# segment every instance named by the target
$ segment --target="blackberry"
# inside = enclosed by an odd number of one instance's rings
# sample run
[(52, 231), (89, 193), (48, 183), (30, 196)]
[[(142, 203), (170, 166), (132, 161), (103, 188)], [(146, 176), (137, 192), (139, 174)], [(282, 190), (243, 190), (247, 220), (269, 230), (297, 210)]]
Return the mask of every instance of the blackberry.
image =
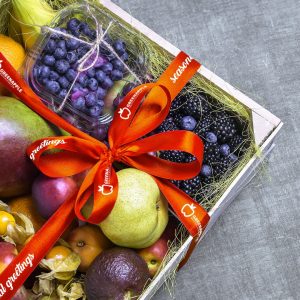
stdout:
[(212, 165), (214, 177), (218, 179), (219, 178), (227, 171), (228, 171), (232, 164), (232, 161), (227, 157), (224, 158), (218, 162), (216, 162)]
[(196, 158), (192, 155), (188, 153), (186, 153), (185, 156), (184, 162), (186, 163), (193, 162)]
[(198, 136), (203, 137), (207, 134), (206, 133), (210, 132), (211, 125), (213, 124), (213, 120), (210, 115), (206, 115), (202, 117), (202, 119), (198, 123), (194, 131)]
[(177, 113), (173, 115), (173, 118), (174, 122), (179, 129), (181, 122), (181, 121), (183, 117), (183, 115), (179, 113)]
[(174, 122), (173, 118), (171, 117), (169, 117), (159, 126), (158, 130), (159, 132), (163, 132), (177, 130), (178, 128)]
[(247, 146), (242, 136), (237, 134), (238, 135), (233, 136), (233, 138), (229, 141), (229, 145), (232, 152), (237, 154), (240, 155), (247, 150)]
[(179, 180), (171, 180), (171, 183), (178, 187), (179, 189), (181, 182), (180, 180)]
[(205, 142), (204, 153), (204, 162), (209, 165), (210, 165), (219, 161), (220, 159), (219, 145), (216, 143), (211, 143), (207, 142), (206, 144)]
[(208, 185), (212, 183), (213, 183), (214, 180), (213, 177), (202, 177), (201, 179), (203, 183), (207, 184)]
[(178, 96), (180, 97), (176, 97), (174, 101), (173, 101), (171, 105), (170, 112), (173, 116), (173, 114), (178, 114), (181, 108), (186, 100), (185, 100), (184, 96)]
[(214, 122), (211, 126), (211, 130), (215, 133), (216, 133), (219, 143), (224, 143), (229, 140), (236, 134), (237, 128), (236, 123), (232, 116), (225, 112), (220, 112), (215, 114)]
[(182, 181), (180, 187), (185, 193), (191, 196), (191, 195), (195, 194), (196, 190), (200, 186), (201, 180), (200, 176), (199, 176), (194, 177), (194, 178)]
[(159, 158), (171, 161), (172, 162), (176, 162), (181, 163), (179, 162), (184, 162), (185, 157), (185, 153), (181, 151), (175, 150), (170, 150), (166, 151), (161, 151), (159, 157)]

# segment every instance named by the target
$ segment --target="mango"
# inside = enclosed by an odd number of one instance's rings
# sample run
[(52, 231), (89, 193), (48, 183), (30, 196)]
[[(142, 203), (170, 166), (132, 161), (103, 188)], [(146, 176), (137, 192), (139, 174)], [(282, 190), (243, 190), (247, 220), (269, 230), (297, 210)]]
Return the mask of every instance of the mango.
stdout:
[(35, 141), (42, 138), (51, 136), (62, 135), (61, 131), (51, 124), (46, 121), (20, 101), (14, 98), (6, 97), (0, 97), (0, 198), (13, 197), (19, 196), (30, 192), (32, 183), (34, 179), (38, 174), (38, 171), (30, 160), (26, 155), (26, 150), (29, 145)]

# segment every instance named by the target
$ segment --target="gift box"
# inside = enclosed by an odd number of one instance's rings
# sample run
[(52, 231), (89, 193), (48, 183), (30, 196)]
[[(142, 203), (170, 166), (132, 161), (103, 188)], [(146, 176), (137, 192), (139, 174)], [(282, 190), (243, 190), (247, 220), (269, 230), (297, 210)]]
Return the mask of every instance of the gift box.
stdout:
[[(165, 117), (165, 121), (154, 132), (164, 132), (166, 128), (170, 129), (168, 122), (175, 120), (181, 109), (176, 106), (182, 97), (187, 97), (191, 94), (202, 95), (199, 99), (199, 106), (204, 109), (203, 103), (209, 103), (213, 109), (227, 112), (232, 118), (236, 119), (237, 125), (246, 136), (245, 149), (241, 152), (230, 150), (234, 153), (233, 162), (229, 164), (231, 170), (223, 170), (218, 166), (211, 165), (213, 172), (222, 171), (222, 175), (215, 179), (207, 175), (211, 170), (201, 170), (200, 178), (203, 184), (196, 194), (193, 190), (187, 189), (188, 185), (183, 185), (176, 180), (172, 182), (187, 193), (191, 192), (191, 196), (209, 212), (210, 220), (201, 236), (191, 236), (184, 227), (179, 226), (172, 246), (159, 271), (147, 285), (138, 299), (150, 299), (156, 291), (177, 268), (183, 266), (192, 252), (217, 219), (245, 185), (252, 179), (263, 160), (268, 156), (274, 146), (273, 141), (282, 125), (281, 121), (265, 109), (218, 77), (202, 65), (197, 73), (178, 98), (173, 101), (171, 107), (171, 112)], [(137, 85), (136, 79), (140, 83), (155, 82), (176, 56), (181, 55), (180, 50), (163, 39), (110, 1), (101, 1), (99, 8), (107, 20), (102, 20), (106, 27), (110, 20), (116, 20), (118, 28), (117, 32), (122, 35), (120, 28), (124, 30), (123, 34), (126, 38), (125, 43), (130, 40), (132, 34), (144, 47), (150, 44), (150, 49), (146, 47), (144, 51), (150, 51), (150, 55), (159, 55), (157, 64), (152, 60), (151, 70), (145, 70), (134, 80), (130, 80), (126, 83)], [(66, 90), (69, 94), (64, 93), (61, 97), (51, 94), (51, 89), (45, 92), (45, 87), (42, 82), (38, 82), (39, 75), (34, 75), (34, 67), (38, 64), (37, 57), (46, 46), (45, 37), (49, 38), (49, 34), (58, 34), (46, 28), (38, 45), (27, 60), (25, 68), (25, 79), (51, 110), (57, 113), (70, 122), (70, 117), (76, 116), (76, 121), (72, 125), (93, 136), (95, 130), (94, 123), (99, 124), (86, 111), (70, 105), (65, 107), (60, 111), (56, 110), (66, 98), (71, 101), (72, 86), (67, 86)], [(96, 117), (106, 117), (101, 119), (100, 125), (106, 125), (107, 112), (112, 117), (113, 105), (108, 105), (104, 113)], [(181, 118), (177, 124), (181, 129), (192, 130), (188, 127), (193, 125), (190, 118), (184, 123)], [(38, 143), (28, 151), (34, 157), (42, 147), (49, 145)], [(110, 185), (104, 182), (101, 192), (108, 195), (112, 192)], [(175, 156), (169, 152), (160, 151), (160, 157), (172, 160)], [(225, 139), (221, 144), (226, 144), (228, 138), (221, 131), (217, 135), (219, 140)], [(179, 72), (170, 77), (174, 83), (183, 72)], [(202, 139), (207, 140), (206, 132), (202, 132), (200, 127), (199, 135)], [(192, 120), (197, 118), (197, 114), (203, 114), (202, 110), (193, 112)], [(129, 63), (127, 65), (134, 70), (135, 66)], [(145, 72), (150, 74), (146, 78), (142, 76)], [(103, 135), (94, 137), (104, 140)], [(60, 18), (58, 24), (65, 24)], [(129, 118), (128, 114), (123, 116), (125, 120)], [(204, 164), (210, 166), (205, 160), (204, 152)], [(221, 155), (225, 151), (226, 147), (221, 150)], [(204, 117), (198, 117), (199, 123)], [(109, 34), (114, 35), (113, 29)], [(114, 100), (121, 95), (117, 94)], [(123, 107), (123, 112), (128, 113)], [(148, 67), (148, 61), (144, 64)], [(90, 68), (82, 72), (88, 72)], [(189, 211), (183, 213), (189, 215)], [(182, 64), (184, 70), (186, 65)], [(225, 129), (225, 134), (229, 134)]]

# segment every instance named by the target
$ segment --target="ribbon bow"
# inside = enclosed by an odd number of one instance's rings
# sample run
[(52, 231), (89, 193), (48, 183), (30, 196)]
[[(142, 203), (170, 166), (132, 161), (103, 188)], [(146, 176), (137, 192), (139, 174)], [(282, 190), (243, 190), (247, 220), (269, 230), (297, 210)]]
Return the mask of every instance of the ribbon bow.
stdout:
[[(71, 176), (89, 170), (79, 190), (75, 204), (75, 213), (79, 219), (91, 223), (98, 224), (105, 219), (112, 209), (117, 198), (118, 184), (116, 173), (112, 165), (115, 160), (143, 171), (153, 176), (161, 190), (177, 215), (188, 229), (192, 235), (197, 235), (199, 227), (187, 216), (192, 213), (187, 210), (194, 210), (201, 214), (200, 223), (203, 215), (202, 209), (188, 196), (165, 179), (183, 180), (195, 177), (199, 173), (203, 156), (203, 144), (199, 137), (192, 132), (179, 130), (161, 133), (142, 138), (157, 127), (166, 117), (169, 111), (172, 99), (167, 87), (159, 82), (158, 83), (141, 85), (133, 90), (126, 96), (116, 112), (108, 133), (110, 148), (98, 141), (92, 141), (72, 136), (66, 137), (56, 137), (38, 140), (29, 147), (27, 153), (37, 167), (46, 175), (52, 177), (58, 177)], [(176, 163), (161, 159), (147, 153), (160, 150), (182, 150), (195, 156), (195, 161), (188, 163)], [(93, 208), (91, 214), (87, 217), (82, 215), (82, 208), (92, 196), (93, 202)], [(47, 155), (41, 155), (52, 148), (65, 151)], [(183, 205), (188, 205), (184, 210)]]

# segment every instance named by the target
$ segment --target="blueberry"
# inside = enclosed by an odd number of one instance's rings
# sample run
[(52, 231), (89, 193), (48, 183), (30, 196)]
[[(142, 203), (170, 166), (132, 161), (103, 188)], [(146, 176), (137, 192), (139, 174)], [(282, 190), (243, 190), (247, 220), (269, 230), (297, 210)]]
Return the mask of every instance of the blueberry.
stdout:
[(79, 25), (79, 29), (81, 33), (82, 32), (85, 35), (91, 39), (95, 39), (96, 37), (96, 31), (90, 28), (90, 27), (87, 23), (83, 22)]
[(73, 38), (66, 40), (65, 45), (66, 43), (66, 48), (69, 50), (75, 50), (79, 47), (80, 43), (79, 41)]
[(234, 154), (232, 152), (229, 156), (230, 161), (232, 161), (234, 163), (238, 161), (238, 157)]
[(97, 34), (96, 30), (93, 29), (92, 28), (87, 36), (92, 40), (95, 40), (97, 35)]
[(97, 105), (103, 108), (105, 103), (104, 104), (104, 100), (98, 100), (97, 103)]
[(96, 105), (88, 109), (88, 111), (87, 111), (90, 116), (93, 117), (99, 117), (102, 111), (102, 107), (98, 106), (100, 105)]
[(54, 57), (51, 55), (45, 55), (43, 58), (43, 63), (48, 66), (54, 66), (56, 61)]
[(45, 86), (47, 90), (51, 93), (56, 94), (60, 91), (60, 86), (58, 82), (57, 81), (49, 80), (45, 82)]
[(58, 73), (54, 71), (50, 71), (49, 78), (50, 80), (54, 80), (54, 81), (58, 80), (60, 76), (59, 75)]
[(81, 24), (80, 22), (79, 28), (80, 32), (81, 32), (88, 37), (90, 37), (91, 33), (91, 30), (88, 24), (84, 22), (82, 22)]
[(123, 72), (124, 70), (124, 66), (123, 62), (118, 59), (114, 59), (112, 62), (112, 64), (114, 68), (115, 69), (119, 70)]
[(83, 96), (80, 96), (80, 97), (72, 99), (71, 97), (71, 105), (75, 108), (79, 110), (84, 110), (85, 108), (85, 100)]
[(87, 107), (91, 107), (95, 105), (97, 101), (96, 93), (92, 92), (94, 93), (90, 93), (85, 96), (85, 103)]
[(39, 67), (38, 72), (38, 76), (42, 78), (48, 78), (50, 74), (50, 68), (48, 66), (44, 65), (43, 65)]
[(114, 81), (121, 80), (123, 77), (123, 73), (121, 71), (117, 70), (113, 70), (111, 73), (111, 79)]
[(86, 95), (90, 92), (89, 89), (83, 87), (79, 89), (81, 90), (80, 91), (85, 95)]
[(125, 97), (119, 96), (118, 96), (114, 99), (113, 103), (113, 106), (116, 108), (120, 105), (124, 98)]
[(65, 40), (61, 40), (57, 42), (57, 47), (62, 48), (60, 49), (66, 50), (66, 45)]
[[(55, 29), (63, 33), (67, 34), (67, 30), (64, 28), (57, 28)], [(64, 38), (64, 36), (60, 35), (61, 38)]]
[(230, 148), (228, 144), (224, 144), (220, 146), (219, 150), (221, 155), (225, 156), (229, 156), (230, 152)]
[(77, 82), (73, 85), (72, 92), (75, 92), (81, 89), (82, 88), (80, 84)]
[(71, 65), (72, 64), (73, 64), (78, 61), (78, 57), (76, 53), (72, 51), (73, 52), (68, 52), (67, 55), (67, 59)]
[(54, 53), (53, 56), (57, 59), (62, 59), (66, 57), (67, 55), (67, 54), (66, 50), (61, 48), (57, 48)]
[(107, 74), (110, 74), (113, 69), (113, 65), (110, 63), (106, 63), (104, 64), (100, 67), (103, 72)]
[(87, 72), (87, 75), (91, 78), (95, 77), (96, 72), (94, 67), (90, 68)]
[(87, 86), (91, 89), (89, 90), (96, 91), (98, 87), (98, 81), (96, 79), (92, 78), (90, 78), (87, 82)]
[(124, 96), (128, 94), (131, 90), (132, 90), (137, 86), (133, 83), (129, 83), (125, 85), (122, 91), (122, 95)]
[(39, 71), (40, 65), (39, 67), (36, 63), (33, 69), (33, 74), (34, 78), (38, 78), (39, 76)]
[(106, 77), (104, 81), (101, 83), (103, 84), (101, 84), (104, 89), (108, 89), (112, 87), (114, 83), (109, 77)]
[(69, 69), (66, 73), (66, 75), (65, 75), (67, 79), (71, 82), (73, 82), (75, 79), (77, 75), (77, 72), (75, 70), (71, 69)]
[(86, 45), (82, 45), (84, 46), (81, 46), (76, 50), (79, 58), (81, 58), (90, 50), (90, 46)]
[(211, 132), (207, 132), (205, 138), (206, 136), (206, 140), (211, 143), (216, 143), (217, 141), (217, 137), (215, 133)]
[(63, 60), (58, 60), (55, 64), (56, 71), (61, 74), (62, 74), (66, 73), (69, 68), (70, 70), (70, 63), (69, 65), (68, 61), (61, 59)]
[(98, 100), (103, 99), (104, 99), (104, 98), (106, 95), (106, 90), (102, 89), (104, 88), (98, 87), (97, 92), (96, 90), (96, 95)]
[(195, 126), (196, 128), (196, 123), (197, 123), (195, 119), (193, 117), (189, 116), (185, 116), (181, 119), (180, 124), (181, 128), (185, 130), (190, 130), (190, 131), (194, 130)]
[(200, 174), (205, 177), (210, 177), (212, 174), (212, 168), (208, 165), (203, 164), (202, 167)]
[(92, 135), (94, 137), (99, 140), (104, 140), (107, 136), (108, 130), (108, 126), (106, 125), (101, 125), (99, 126), (93, 130)]
[(126, 52), (120, 57), (123, 61), (127, 61), (129, 57), (128, 53)]
[(65, 99), (65, 98), (67, 95), (68, 91), (66, 89), (62, 89), (59, 93), (58, 95), (61, 99)]
[(79, 26), (80, 22), (77, 18), (74, 18), (70, 19), (67, 23), (67, 29), (71, 31), (73, 31), (77, 30), (78, 26)]
[(126, 49), (125, 50), (126, 46), (124, 42), (125, 41), (120, 40), (118, 40), (114, 42), (113, 46), (115, 50), (119, 55), (123, 55), (125, 53)]
[(48, 78), (43, 78), (39, 77), (38, 80), (44, 87), (49, 80)]
[(66, 89), (70, 86), (70, 82), (68, 80), (65, 76), (61, 76), (63, 77), (60, 77), (58, 81), (61, 87), (61, 88)]
[(102, 70), (98, 70), (98, 72), (97, 70), (95, 76), (99, 83), (101, 83), (105, 80), (106, 76), (104, 72)]
[[(55, 32), (53, 32), (50, 34), (50, 38), (54, 40), (57, 40), (59, 38), (59, 34)], [(59, 28), (55, 28), (53, 29), (59, 31)]]
[(75, 100), (80, 97), (85, 96), (85, 94), (82, 90), (78, 89), (76, 90), (72, 90), (71, 99), (71, 101)]
[(55, 51), (56, 47), (56, 43), (53, 39), (49, 39), (45, 47), (44, 51), (48, 53), (48, 54), (52, 54)]
[(77, 79), (78, 83), (80, 83), (84, 88), (87, 84), (88, 78), (86, 74), (82, 73), (80, 73), (78, 77), (78, 81)]

